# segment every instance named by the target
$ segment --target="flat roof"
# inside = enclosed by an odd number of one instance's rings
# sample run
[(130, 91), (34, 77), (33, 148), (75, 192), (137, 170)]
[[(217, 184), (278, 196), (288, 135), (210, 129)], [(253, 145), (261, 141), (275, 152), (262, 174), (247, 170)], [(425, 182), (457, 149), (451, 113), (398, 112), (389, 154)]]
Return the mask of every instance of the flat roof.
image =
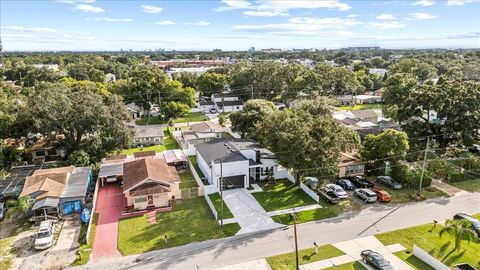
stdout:
[(99, 177), (105, 177), (112, 176), (123, 175), (123, 163), (116, 163), (114, 164), (102, 164), (99, 171), (98, 176)]
[(69, 177), (66, 184), (65, 188), (61, 197), (62, 198), (84, 197), (86, 194), (88, 189), (90, 177), (91, 167), (76, 167), (73, 172)]

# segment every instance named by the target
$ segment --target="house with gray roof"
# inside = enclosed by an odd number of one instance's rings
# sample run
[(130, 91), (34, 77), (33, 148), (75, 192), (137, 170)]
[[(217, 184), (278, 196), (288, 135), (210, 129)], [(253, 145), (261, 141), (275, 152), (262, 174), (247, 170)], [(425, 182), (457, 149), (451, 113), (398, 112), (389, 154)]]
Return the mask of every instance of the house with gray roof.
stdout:
[(280, 178), (278, 171), (278, 164), (273, 153), (256, 142), (251, 140), (230, 138), (219, 138), (195, 145), (197, 162), (200, 169), (203, 173), (209, 183), (217, 188), (223, 185), (223, 188), (247, 188), (253, 183), (264, 180), (270, 175), (276, 178)]

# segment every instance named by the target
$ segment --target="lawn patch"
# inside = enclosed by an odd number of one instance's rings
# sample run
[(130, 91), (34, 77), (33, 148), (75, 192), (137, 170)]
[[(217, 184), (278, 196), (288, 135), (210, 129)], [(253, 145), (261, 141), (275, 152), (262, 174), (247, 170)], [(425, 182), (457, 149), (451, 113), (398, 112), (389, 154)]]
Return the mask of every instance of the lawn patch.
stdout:
[(180, 149), (180, 147), (173, 137), (171, 131), (167, 128), (166, 128), (162, 131), (164, 131), (164, 143), (159, 145), (155, 145), (139, 148), (141, 147), (132, 148), (123, 150), (118, 154), (132, 155), (136, 152), (144, 152), (149, 151), (162, 152), (168, 150), (176, 149)]
[[(319, 208), (310, 210), (302, 211), (297, 213), (297, 224), (311, 221), (324, 219), (334, 217), (338, 215), (338, 210), (334, 207), (330, 207), (326, 208)], [(287, 225), (289, 225), (293, 224), (293, 220), (291, 220), (290, 215), (291, 214), (283, 214), (281, 215), (273, 216), (272, 218), (275, 222)]]
[[(187, 112), (184, 117), (175, 118), (174, 121), (175, 123), (194, 122), (208, 121), (209, 119), (206, 115), (200, 112)], [(136, 125), (144, 125), (151, 124), (163, 124), (168, 122), (168, 119), (165, 119), (165, 121), (160, 117), (151, 117), (153, 116), (149, 117), (149, 118), (145, 117), (135, 121)]]
[(198, 185), (194, 177), (191, 173), (187, 171), (188, 172), (179, 173), (180, 181), (181, 179), (180, 185), (180, 189), (189, 188), (198, 187)]
[(357, 262), (353, 262), (336, 266), (334, 267), (327, 268), (324, 270), (368, 270), (367, 268), (363, 266), (360, 262), (356, 261)]
[[(201, 197), (196, 198), (185, 199), (178, 203), (174, 204), (171, 212), (157, 213), (157, 223), (150, 224), (146, 215), (135, 217), (122, 219), (119, 221), (118, 248), (122, 255), (126, 255), (142, 253), (150, 251), (184, 245), (189, 243), (221, 238), (227, 236), (226, 232), (222, 231), (218, 223), (213, 217), (205, 199)], [(167, 242), (165, 239), (165, 234), (167, 237)]]
[(292, 208), (302, 206), (315, 204), (318, 203), (309, 196), (297, 185), (286, 179), (276, 180), (274, 184), (269, 182), (261, 183), (260, 185), (264, 192), (257, 192), (252, 194), (259, 203), (267, 212), (272, 211)]
[[(392, 199), (389, 203), (404, 203), (414, 201), (412, 195), (419, 191), (417, 189), (403, 188), (399, 190), (395, 190), (384, 186), (382, 185), (378, 185), (379, 188), (385, 190), (391, 195), (392, 195)], [(422, 193), (425, 198), (425, 199), (429, 199), (439, 197), (445, 196), (447, 195), (443, 192), (433, 187), (430, 187), (422, 189)]]
[(404, 246), (411, 253), (414, 244), (421, 248), (447, 265), (452, 266), (457, 263), (466, 262), (478, 268), (480, 265), (480, 257), (477, 255), (480, 254), (480, 240), (476, 239), (472, 240), (469, 244), (466, 240), (462, 240), (461, 251), (451, 252), (454, 246), (454, 237), (449, 234), (444, 234), (441, 239), (438, 234), (442, 227), (441, 225), (437, 225), (435, 229), (432, 231), (433, 224), (429, 224), (390, 232), (377, 235), (375, 236), (385, 245), (389, 245), (398, 243)]
[(0, 239), (0, 269), (8, 269), (12, 266), (13, 260), (15, 256), (15, 252), (12, 249), (13, 242), (15, 238), (15, 236), (11, 236), (11, 237)]
[(470, 180), (455, 182), (450, 183), (450, 185), (454, 186), (460, 189), (471, 192), (480, 192), (480, 179), (472, 179), (474, 180)]
[(232, 223), (228, 224), (224, 224), (224, 228), (223, 229), (226, 236), (232, 236), (236, 234), (241, 228), (239, 224), (240, 223)]
[[(324, 246), (319, 246), (317, 255), (315, 252), (315, 248), (311, 248), (299, 250), (299, 263), (300, 265), (318, 261), (344, 255), (342, 251), (331, 245), (322, 245)], [(266, 258), (267, 261), (273, 270), (290, 270), (295, 268), (295, 252), (290, 252), (292, 253), (283, 254)]]
[[(221, 198), (219, 193), (214, 193), (208, 195), (214, 206), (217, 211), (218, 215), (218, 219), (222, 218), (221, 217)], [(224, 219), (234, 218), (232, 217), (234, 217), (230, 210), (224, 201)]]
[(395, 255), (404, 261), (412, 267), (417, 270), (435, 270), (435, 269), (408, 251), (401, 251), (394, 254)]
[[(95, 236), (97, 223), (99, 214), (98, 213), (94, 213), (92, 217), (92, 222), (90, 230), (90, 235), (87, 235), (87, 228), (88, 228), (87, 224), (83, 223), (80, 231), (78, 240), (80, 244), (79, 251), (78, 255), (76, 256), (75, 261), (71, 264), (76, 266), (85, 264), (89, 261), (92, 250), (93, 243)], [(86, 240), (87, 236), (89, 240), (89, 244), (86, 243)]]

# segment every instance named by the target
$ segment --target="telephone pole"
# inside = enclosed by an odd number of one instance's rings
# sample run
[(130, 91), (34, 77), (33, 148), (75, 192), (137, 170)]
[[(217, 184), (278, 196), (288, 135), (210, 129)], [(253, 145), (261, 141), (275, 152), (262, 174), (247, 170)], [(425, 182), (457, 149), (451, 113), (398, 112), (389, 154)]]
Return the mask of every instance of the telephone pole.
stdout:
[(299, 265), (298, 245), (297, 236), (296, 222), (297, 216), (295, 210), (291, 215), (290, 218), (291, 221), (293, 219), (294, 226), (294, 230), (295, 248), (295, 258), (296, 270), (300, 270)]
[(426, 163), (427, 159), (427, 155), (429, 150), (429, 143), (430, 139), (428, 135), (427, 137), (426, 146), (424, 156), (422, 168), (422, 171), (419, 186), (419, 194), (421, 194), (422, 188), (422, 184), (425, 172)]

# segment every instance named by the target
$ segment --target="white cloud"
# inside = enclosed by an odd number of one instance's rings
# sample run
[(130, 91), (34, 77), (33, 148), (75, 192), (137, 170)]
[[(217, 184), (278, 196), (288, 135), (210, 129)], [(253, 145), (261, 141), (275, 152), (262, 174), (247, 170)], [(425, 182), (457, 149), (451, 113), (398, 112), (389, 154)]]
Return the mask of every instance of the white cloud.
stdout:
[(169, 25), (175, 25), (176, 23), (172, 21), (168, 20), (162, 20), (164, 21), (157, 22), (154, 24), (166, 26)]
[(394, 20), (397, 18), (394, 15), (386, 13), (382, 14), (381, 14), (377, 16), (376, 15), (376, 19), (381, 20)]
[(225, 5), (215, 9), (215, 11), (220, 12), (231, 10), (242, 9), (248, 9), (252, 7), (252, 5), (249, 1), (245, 0), (222, 0), (222, 3)]
[(446, 3), (447, 6), (457, 6), (464, 5), (468, 3), (473, 2), (473, 0), (448, 0)]
[(359, 16), (356, 14), (351, 14), (346, 17), (348, 18), (355, 18)]
[(390, 21), (386, 22), (372, 22), (368, 24), (368, 27), (374, 29), (382, 30), (393, 29), (402, 28), (406, 26), (406, 24), (401, 23), (397, 21)]
[(117, 22), (130, 22), (134, 21), (132, 19), (124, 18), (115, 18), (103, 17), (93, 18), (87, 17), (86, 20), (95, 21), (100, 21)]
[(199, 21), (195, 23), (192, 23), (192, 25), (201, 26), (206, 26), (210, 25), (210, 22), (204, 21)]
[(285, 12), (277, 11), (258, 11), (248, 10), (243, 12), (243, 14), (247, 16), (262, 17), (267, 17), (284, 16), (288, 16), (289, 14)]
[(152, 14), (156, 14), (160, 13), (163, 9), (162, 7), (158, 6), (146, 5), (142, 5), (141, 8), (142, 8), (142, 12)]
[(297, 17), (289, 19), (286, 23), (250, 25), (234, 25), (231, 29), (236, 30), (254, 32), (259, 32), (275, 34), (304, 35), (315, 35), (324, 30), (331, 29), (346, 29), (346, 28), (361, 24), (361, 23), (353, 19), (329, 18), (305, 17)]
[(419, 0), (421, 1), (417, 1), (411, 4), (412, 5), (425, 6), (423, 7), (431, 6), (435, 4), (433, 0)]
[(281, 16), (282, 16), (290, 10), (299, 9), (318, 9), (320, 8), (333, 9), (341, 11), (345, 11), (351, 9), (351, 6), (345, 3), (340, 2), (340, 0), (320, 0), (316, 1), (308, 0), (297, 0), (293, 1), (279, 0), (257, 0), (255, 4), (249, 1), (245, 0), (223, 0), (222, 2), (224, 5), (217, 8), (214, 10), (220, 12), (232, 10), (244, 9), (256, 11), (266, 11), (275, 12)]
[(84, 4), (77, 4), (76, 6), (75, 4), (75, 9), (78, 10), (86, 12), (97, 13), (102, 13), (106, 11), (103, 8), (90, 5)]
[(438, 16), (425, 13), (410, 13), (410, 16), (412, 16), (408, 19), (421, 20), (427, 20), (437, 18), (437, 17)]
[(50, 28), (42, 27), (27, 27), (15, 25), (10, 25), (12, 26), (1, 26), (0, 28), (2, 29), (9, 30), (17, 32), (23, 32), (42, 33), (58, 33), (58, 31), (54, 29)]

